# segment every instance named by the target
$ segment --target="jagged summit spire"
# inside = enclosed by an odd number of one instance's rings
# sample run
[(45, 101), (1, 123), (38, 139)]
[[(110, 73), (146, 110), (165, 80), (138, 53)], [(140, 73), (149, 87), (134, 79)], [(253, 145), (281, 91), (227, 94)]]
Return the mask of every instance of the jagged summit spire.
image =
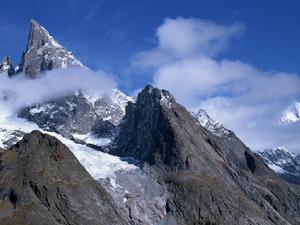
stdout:
[(36, 20), (32, 19), (30, 21), (30, 25), (35, 25), (40, 26), (40, 25)]
[(41, 26), (36, 20), (32, 19), (30, 21), (30, 27), (41, 27)]
[(31, 18), (30, 25), (30, 31), (29, 29), (28, 39), (27, 50), (34, 45), (38, 45), (36, 46), (39, 47), (46, 43), (53, 41), (52, 42), (55, 40), (50, 36), (49, 32), (36, 21), (32, 19)]
[(81, 62), (76, 59), (73, 55), (56, 41), (54, 39), (44, 27), (40, 25), (37, 21), (31, 19), (27, 45), (26, 51), (24, 52), (20, 66), (20, 70), (32, 78), (35, 78), (38, 73), (56, 68), (84, 67)]

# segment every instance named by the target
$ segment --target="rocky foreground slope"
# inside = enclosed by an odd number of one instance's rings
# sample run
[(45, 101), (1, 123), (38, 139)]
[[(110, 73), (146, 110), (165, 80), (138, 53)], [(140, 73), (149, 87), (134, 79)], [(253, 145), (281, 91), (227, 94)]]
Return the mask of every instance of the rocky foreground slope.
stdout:
[(91, 225), (100, 224), (104, 225), (111, 224), (128, 224), (126, 216), (122, 214), (114, 204), (112, 199), (101, 185), (92, 178), (67, 147), (54, 137), (35, 131), (30, 134), (25, 135), (22, 141), (10, 149), (1, 153), (0, 192), (0, 224), (6, 225), (43, 224), (55, 225), (61, 224), (84, 225), (82, 224)]

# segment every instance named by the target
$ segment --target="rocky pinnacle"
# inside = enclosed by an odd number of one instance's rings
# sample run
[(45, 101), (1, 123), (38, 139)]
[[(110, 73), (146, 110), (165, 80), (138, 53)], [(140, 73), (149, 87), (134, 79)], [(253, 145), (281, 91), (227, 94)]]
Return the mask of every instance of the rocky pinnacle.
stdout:
[(20, 66), (19, 72), (23, 72), (32, 78), (35, 78), (38, 73), (56, 68), (84, 67), (81, 62), (76, 59), (70, 52), (63, 47), (56, 41), (52, 37), (47, 30), (34, 20), (31, 20), (27, 46), (26, 50), (23, 54), (22, 59)]

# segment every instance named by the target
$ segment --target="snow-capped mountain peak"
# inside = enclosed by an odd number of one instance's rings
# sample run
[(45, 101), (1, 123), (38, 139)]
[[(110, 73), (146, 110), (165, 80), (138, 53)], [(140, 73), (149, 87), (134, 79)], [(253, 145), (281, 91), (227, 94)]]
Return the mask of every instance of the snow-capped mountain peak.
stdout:
[(278, 147), (269, 149), (257, 152), (263, 159), (267, 165), (277, 173), (281, 175), (284, 178), (292, 183), (299, 184), (300, 184), (300, 162), (294, 154), (284, 147)]
[(300, 102), (295, 102), (287, 108), (282, 114), (281, 118), (281, 122), (285, 124), (291, 124), (299, 121), (300, 119)]
[(222, 124), (215, 120), (211, 118), (205, 110), (201, 109), (196, 113), (194, 113), (192, 112), (193, 117), (194, 116), (201, 126), (205, 128), (211, 132), (218, 136), (225, 136), (231, 133), (230, 132), (230, 131), (223, 126)]
[(58, 43), (49, 33), (46, 29), (37, 22), (33, 20), (31, 20), (27, 46), (26, 50), (23, 55), (19, 70), (23, 72), (33, 78), (40, 72), (53, 69), (54, 68), (84, 67), (82, 63), (74, 57), (74, 55)]
[(279, 166), (282, 166), (289, 162), (292, 162), (295, 157), (295, 155), (289, 151), (289, 150), (284, 147), (275, 147), (277, 148), (272, 148), (262, 151), (258, 152), (265, 158), (269, 161)]

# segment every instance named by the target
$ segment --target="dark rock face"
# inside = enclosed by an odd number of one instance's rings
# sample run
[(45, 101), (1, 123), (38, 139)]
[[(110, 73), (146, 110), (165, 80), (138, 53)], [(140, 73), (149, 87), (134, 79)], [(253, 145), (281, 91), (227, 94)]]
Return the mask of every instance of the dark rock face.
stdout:
[(25, 224), (55, 224), (73, 225), (91, 224), (89, 225), (101, 224), (105, 225), (110, 224), (128, 224), (126, 219), (115, 205), (113, 201), (101, 185), (90, 176), (71, 152), (60, 141), (53, 137), (35, 131), (30, 134), (25, 135), (24, 139), (15, 146), (1, 154), (0, 189), (0, 224), (12, 225)]
[(142, 162), (144, 171), (167, 187), (170, 196), (167, 202), (166, 209), (171, 222), (168, 224), (174, 224), (174, 219), (177, 224), (280, 224), (300, 224), (300, 192), (298, 188), (289, 185), (279, 178), (264, 164), (263, 160), (244, 145), (232, 132), (229, 138), (215, 135), (200, 126), (194, 117), (183, 107), (176, 103), (173, 97), (166, 91), (148, 86), (138, 95), (136, 103), (131, 103), (127, 106), (125, 118), (120, 128), (120, 135), (116, 138), (113, 153), (122, 156), (129, 156), (137, 158)]
[(50, 35), (46, 29), (36, 22), (37, 21), (32, 20), (30, 25), (30, 29), (28, 37), (28, 41), (26, 50), (23, 54), (22, 61), (20, 65), (19, 72), (23, 72), (32, 78), (35, 78), (38, 73), (56, 68), (84, 67), (69, 51), (68, 51), (63, 47), (56, 42)]
[[(117, 140), (117, 147), (118, 145), (117, 153), (122, 156), (132, 156), (144, 162), (147, 162), (151, 164), (159, 163), (159, 162), (175, 167), (184, 167), (184, 162), (181, 161), (180, 152), (172, 149), (174, 142), (174, 137), (168, 120), (163, 117), (162, 108), (160, 104), (161, 99), (161, 95), (168, 94), (167, 92), (163, 92), (157, 89), (153, 89), (151, 86), (147, 86), (144, 91), (140, 93), (136, 104), (132, 103), (129, 103), (126, 109), (125, 119), (126, 123), (122, 124), (122, 130), (126, 130), (129, 132), (121, 132)], [(124, 142), (124, 140), (131, 140), (128, 142)], [(169, 100), (173, 102), (173, 99)]]
[(300, 159), (299, 159), (293, 154), (286, 149), (284, 148), (276, 148), (272, 149), (267, 149), (263, 151), (258, 152), (262, 157), (267, 165), (271, 168), (276, 168), (275, 171), (276, 173), (288, 182), (293, 184), (300, 185)]
[(34, 105), (27, 107), (20, 111), (19, 116), (37, 124), (43, 129), (59, 133), (68, 138), (72, 138), (72, 134), (83, 134), (92, 133), (98, 137), (111, 138), (115, 135), (116, 127), (120, 122), (124, 115), (124, 108), (128, 100), (124, 94), (116, 90), (115, 91), (112, 96), (105, 96), (97, 98), (94, 102), (90, 102), (85, 95), (81, 91), (77, 94), (67, 96), (44, 102), (44, 103)]

